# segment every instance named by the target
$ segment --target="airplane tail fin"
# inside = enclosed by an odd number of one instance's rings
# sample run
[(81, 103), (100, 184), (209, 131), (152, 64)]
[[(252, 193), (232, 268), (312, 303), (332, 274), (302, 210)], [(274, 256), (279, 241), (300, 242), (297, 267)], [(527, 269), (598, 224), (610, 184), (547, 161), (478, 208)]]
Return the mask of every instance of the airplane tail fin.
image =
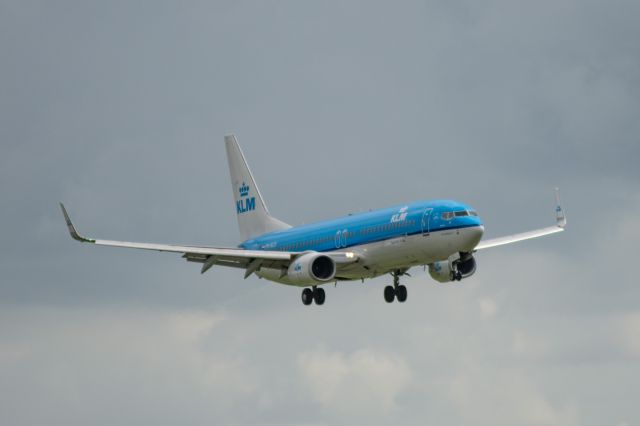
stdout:
[(226, 135), (225, 143), (237, 216), (240, 233), (243, 241), (268, 232), (290, 228), (290, 225), (271, 217), (239, 145), (234, 135)]

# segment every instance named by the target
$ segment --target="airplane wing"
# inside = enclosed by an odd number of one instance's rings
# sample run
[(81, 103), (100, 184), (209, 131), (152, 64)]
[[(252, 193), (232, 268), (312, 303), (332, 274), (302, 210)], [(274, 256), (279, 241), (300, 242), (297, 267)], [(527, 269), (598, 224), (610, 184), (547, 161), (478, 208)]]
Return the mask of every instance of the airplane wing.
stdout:
[(540, 237), (564, 231), (567, 223), (566, 217), (560, 204), (559, 193), (558, 189), (556, 187), (556, 224), (552, 226), (530, 231), (511, 235), (482, 241), (476, 246), (475, 250), (482, 250), (488, 248), (504, 245), (521, 241)]
[[(61, 208), (70, 234), (73, 239), (82, 242), (105, 246), (130, 248), (165, 252), (182, 253), (182, 257), (191, 262), (203, 263), (201, 273), (204, 273), (214, 266), (219, 265), (246, 269), (245, 279), (261, 267), (274, 268), (288, 267), (291, 262), (302, 253), (298, 252), (251, 250), (247, 250), (240, 248), (225, 248), (202, 246), (196, 246), (165, 244), (145, 243), (116, 241), (86, 238), (79, 234), (72, 223), (64, 205), (60, 203)], [(351, 263), (357, 260), (356, 254), (350, 253), (327, 253), (339, 264)]]

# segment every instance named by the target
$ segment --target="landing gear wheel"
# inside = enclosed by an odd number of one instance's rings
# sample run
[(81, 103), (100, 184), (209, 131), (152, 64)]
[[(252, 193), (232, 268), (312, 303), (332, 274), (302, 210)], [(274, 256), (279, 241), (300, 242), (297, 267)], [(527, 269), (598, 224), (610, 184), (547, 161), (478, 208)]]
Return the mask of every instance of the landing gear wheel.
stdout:
[(404, 303), (407, 299), (407, 294), (408, 294), (406, 286), (403, 285), (399, 285), (396, 289), (395, 291), (398, 302)]
[(313, 299), (313, 293), (311, 289), (307, 288), (305, 288), (302, 292), (301, 296), (302, 302), (305, 305), (309, 305), (312, 303)]
[(315, 288), (313, 291), (313, 298), (317, 306), (318, 305), (323, 305), (325, 300), (325, 293), (324, 289), (320, 288)]
[(386, 286), (384, 290), (384, 298), (387, 303), (391, 303), (393, 302), (396, 295), (396, 293), (394, 287), (390, 286)]

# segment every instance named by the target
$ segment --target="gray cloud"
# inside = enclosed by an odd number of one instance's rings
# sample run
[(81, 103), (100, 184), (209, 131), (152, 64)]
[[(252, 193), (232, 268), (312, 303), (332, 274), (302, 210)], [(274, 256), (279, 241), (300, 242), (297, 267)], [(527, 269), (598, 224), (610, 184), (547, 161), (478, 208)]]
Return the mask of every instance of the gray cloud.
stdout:
[[(0, 196), (0, 369), (1, 411), (6, 424), (132, 423), (317, 424), (416, 424), (634, 424), (640, 421), (636, 406), (639, 296), (634, 267), (640, 205), (638, 161), (640, 157), (639, 5), (633, 2), (407, 2), (392, 6), (383, 2), (215, 2), (61, 2), (5, 1), (0, 8)], [(568, 233), (479, 254), (479, 273), (460, 285), (438, 286), (419, 269), (407, 280), (410, 296), (405, 306), (385, 306), (381, 296), (384, 278), (330, 288), (323, 310), (301, 307), (297, 290), (254, 279), (244, 281), (235, 270), (213, 269), (204, 276), (177, 256), (84, 247), (69, 240), (56, 201), (63, 199), (82, 232), (100, 237), (146, 241), (235, 245), (238, 240), (221, 136), (236, 132), (274, 215), (296, 224), (414, 199), (447, 197), (466, 201), (480, 211), (490, 236), (546, 225), (553, 220), (553, 188), (560, 185), (570, 224)]]

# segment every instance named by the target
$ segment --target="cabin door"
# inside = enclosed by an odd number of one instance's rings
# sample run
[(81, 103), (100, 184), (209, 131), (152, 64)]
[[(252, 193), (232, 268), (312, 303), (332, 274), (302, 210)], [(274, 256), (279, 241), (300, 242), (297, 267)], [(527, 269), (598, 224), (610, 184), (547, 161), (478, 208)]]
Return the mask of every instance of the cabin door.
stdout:
[(424, 212), (421, 223), (422, 229), (422, 235), (424, 236), (428, 236), (430, 232), (430, 218), (433, 211), (433, 208), (426, 208)]

